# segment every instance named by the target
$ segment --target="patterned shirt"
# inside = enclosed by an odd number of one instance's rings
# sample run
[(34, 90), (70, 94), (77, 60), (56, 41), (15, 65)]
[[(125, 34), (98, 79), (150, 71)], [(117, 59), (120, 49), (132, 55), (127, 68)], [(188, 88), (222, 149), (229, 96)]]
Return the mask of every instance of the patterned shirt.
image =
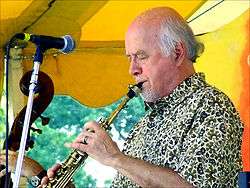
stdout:
[[(229, 98), (223, 93), (205, 82), (205, 77), (203, 73), (196, 73), (182, 82), (179, 86), (177, 86), (171, 94), (158, 100), (151, 106), (151, 110), (147, 114), (133, 129), (130, 133), (125, 143), (123, 151), (126, 155), (136, 158), (144, 160), (156, 165), (170, 168), (195, 187), (211, 187), (215, 188), (224, 187), (226, 188), (237, 187), (238, 173), (242, 168), (241, 153), (241, 147), (243, 127), (238, 113)], [(119, 172), (113, 181), (112, 187), (140, 187)]]

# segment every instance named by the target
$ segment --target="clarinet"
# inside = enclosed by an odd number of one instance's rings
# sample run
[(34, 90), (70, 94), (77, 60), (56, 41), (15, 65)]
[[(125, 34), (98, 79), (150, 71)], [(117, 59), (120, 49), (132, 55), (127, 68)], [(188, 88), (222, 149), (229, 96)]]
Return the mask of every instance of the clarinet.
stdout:
[[(85, 160), (87, 159), (88, 155), (86, 152), (81, 152), (77, 150), (73, 150), (65, 161), (63, 162), (61, 167), (57, 172), (52, 180), (49, 180), (48, 184), (47, 184), (46, 188), (63, 188), (72, 186), (73, 185), (68, 185), (77, 169), (84, 164)], [(143, 82), (139, 83), (131, 86), (129, 86), (129, 90), (122, 101), (116, 109), (112, 112), (108, 118), (104, 119), (102, 119), (98, 121), (103, 129), (107, 131), (110, 127), (110, 126), (114, 119), (125, 106), (129, 100), (136, 96), (141, 92), (141, 87), (142, 89)]]

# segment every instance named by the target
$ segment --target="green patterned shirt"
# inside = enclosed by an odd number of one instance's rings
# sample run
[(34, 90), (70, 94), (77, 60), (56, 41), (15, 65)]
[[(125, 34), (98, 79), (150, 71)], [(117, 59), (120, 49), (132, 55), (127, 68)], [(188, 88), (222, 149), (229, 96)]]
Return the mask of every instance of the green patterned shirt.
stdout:
[[(195, 187), (223, 187), (227, 188), (232, 187), (237, 187), (238, 173), (242, 168), (241, 153), (241, 147), (243, 127), (238, 113), (229, 98), (223, 93), (205, 82), (205, 77), (203, 73), (196, 73), (182, 82), (171, 94), (155, 102), (147, 114), (133, 129), (130, 133), (125, 143), (123, 152), (127, 155), (144, 160), (156, 165), (170, 168)], [(119, 172), (113, 181), (112, 187), (140, 187)]]

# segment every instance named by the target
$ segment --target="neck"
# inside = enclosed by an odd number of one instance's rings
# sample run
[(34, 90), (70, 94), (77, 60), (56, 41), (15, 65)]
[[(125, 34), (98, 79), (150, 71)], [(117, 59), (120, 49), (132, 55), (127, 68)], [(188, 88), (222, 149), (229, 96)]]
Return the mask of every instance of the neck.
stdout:
[(195, 70), (192, 62), (190, 61), (191, 62), (186, 62), (178, 68), (178, 70), (176, 74), (177, 75), (174, 80), (172, 80), (171, 84), (170, 82), (167, 88), (165, 88), (166, 94), (165, 92), (164, 96), (160, 96), (162, 97), (167, 96), (179, 85), (186, 79), (194, 74), (195, 74), (196, 71)]
[(183, 82), (184, 80), (194, 74), (195, 74), (196, 71), (195, 70), (193, 64), (190, 60), (188, 60), (182, 64), (179, 68), (179, 72), (180, 72), (179, 76), (178, 80), (179, 78), (179, 83)]

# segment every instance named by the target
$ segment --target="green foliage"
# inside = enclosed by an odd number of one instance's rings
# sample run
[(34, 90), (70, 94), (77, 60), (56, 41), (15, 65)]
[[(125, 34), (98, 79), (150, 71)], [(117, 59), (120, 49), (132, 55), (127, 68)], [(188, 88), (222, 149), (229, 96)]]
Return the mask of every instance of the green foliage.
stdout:
[[(55, 96), (52, 102), (43, 114), (43, 115), (51, 118), (50, 123), (50, 128), (56, 129), (67, 126), (74, 127), (76, 130), (76, 132), (80, 132), (82, 130), (84, 123), (90, 120), (96, 120), (100, 117), (108, 117), (113, 110), (120, 104), (121, 100), (118, 101), (108, 106), (100, 108), (90, 108), (82, 105), (70, 97), (66, 96)], [(131, 129), (136, 122), (143, 116), (144, 112), (144, 105), (142, 100), (138, 97), (130, 101), (129, 100), (127, 107), (122, 110), (119, 114), (119, 116), (115, 119), (114, 124), (114, 128), (119, 132), (120, 138), (124, 140), (127, 134)]]
[[(118, 101), (108, 106), (101, 108), (89, 108), (82, 105), (68, 96), (55, 96), (52, 102), (42, 115), (50, 118), (49, 125), (43, 126), (40, 119), (36, 120), (35, 125), (42, 130), (42, 134), (32, 133), (32, 137), (35, 141), (35, 147), (28, 152), (28, 156), (37, 161), (46, 169), (50, 168), (53, 165), (66, 159), (71, 150), (64, 146), (65, 142), (72, 142), (81, 131), (85, 122), (92, 120), (97, 120), (99, 116), (108, 117), (113, 110), (117, 107), (121, 100)], [(115, 141), (124, 140), (134, 124), (140, 119), (144, 113), (143, 101), (139, 98), (135, 98), (129, 102), (127, 107), (122, 110), (114, 122), (113, 128), (120, 137)], [(74, 176), (74, 180), (76, 187), (82, 188), (89, 187), (96, 187), (98, 179), (87, 174), (84, 169), (78, 171)], [(5, 131), (3, 110), (0, 110), (0, 140), (3, 141), (5, 137)], [(110, 186), (112, 180), (106, 179), (103, 186), (108, 187)]]
[(113, 180), (108, 179), (110, 180), (105, 180), (104, 185), (105, 187), (109, 187), (111, 185), (112, 181)]
[(5, 129), (5, 115), (4, 110), (0, 108), (0, 147), (3, 148), (3, 144), (5, 139), (6, 134)]
[[(28, 156), (40, 163), (45, 169), (47, 169), (54, 165), (54, 164), (62, 161), (65, 160), (70, 153), (71, 150), (65, 147), (63, 143), (70, 142), (77, 136), (76, 134), (72, 135), (71, 136), (66, 133), (66, 131), (58, 131), (57, 129), (53, 129), (48, 126), (42, 127), (41, 123), (39, 121), (36, 123), (38, 128), (42, 128), (43, 132), (41, 135), (32, 135), (35, 140), (35, 147), (28, 152)], [(77, 172), (74, 178), (74, 181), (77, 187), (95, 187), (96, 181), (96, 180), (86, 174), (85, 171), (82, 170)]]
[[(118, 101), (108, 106), (101, 108), (89, 108), (82, 105), (70, 97), (64, 96), (55, 96), (52, 102), (43, 114), (43, 116), (49, 117), (50, 121), (49, 126), (42, 127), (40, 120), (36, 121), (37, 126), (43, 130), (43, 135), (36, 136), (35, 147), (28, 153), (32, 158), (40, 162), (46, 169), (50, 167), (57, 162), (65, 160), (70, 151), (64, 147), (64, 143), (73, 141), (75, 137), (79, 134), (83, 127), (84, 123), (90, 120), (96, 120), (100, 116), (104, 117), (108, 117), (113, 110), (118, 106), (121, 100)], [(137, 98), (129, 101), (128, 106), (121, 111), (119, 115), (114, 122), (113, 128), (119, 133), (119, 139), (123, 140), (134, 125), (144, 113), (143, 104), (141, 98)], [(83, 167), (83, 170), (79, 170), (74, 176), (74, 181), (76, 186), (80, 188), (85, 187), (95, 187), (98, 180), (91, 176), (86, 174)], [(107, 179), (104, 186), (109, 187), (111, 183), (111, 179)]]
[(0, 125), (4, 125), (5, 123), (5, 117), (4, 114), (5, 116), (4, 110), (0, 108)]

